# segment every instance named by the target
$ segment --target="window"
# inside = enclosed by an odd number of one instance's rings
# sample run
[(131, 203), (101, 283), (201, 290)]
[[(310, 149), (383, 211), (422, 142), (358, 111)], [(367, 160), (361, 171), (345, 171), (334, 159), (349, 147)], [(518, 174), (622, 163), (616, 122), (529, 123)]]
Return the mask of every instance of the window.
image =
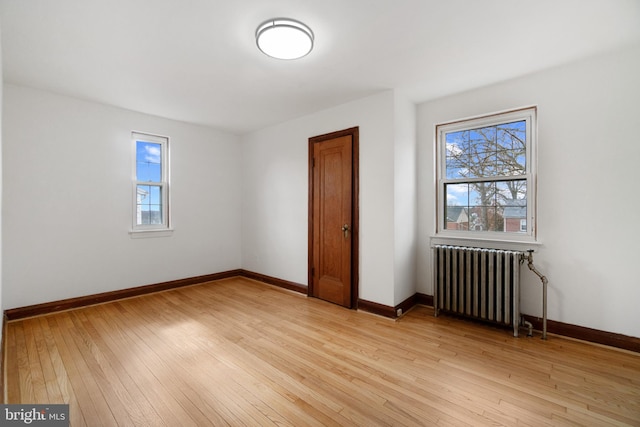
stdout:
[(437, 182), (438, 190), (437, 215), (438, 223), (437, 232), (443, 236), (530, 241), (535, 240), (535, 153), (536, 107), (512, 111), (443, 124), (436, 125), (437, 148)]
[(168, 194), (169, 190), (168, 177), (168, 138), (154, 135), (132, 132), (135, 156), (134, 185), (134, 208), (133, 231), (146, 231), (169, 230), (169, 223)]

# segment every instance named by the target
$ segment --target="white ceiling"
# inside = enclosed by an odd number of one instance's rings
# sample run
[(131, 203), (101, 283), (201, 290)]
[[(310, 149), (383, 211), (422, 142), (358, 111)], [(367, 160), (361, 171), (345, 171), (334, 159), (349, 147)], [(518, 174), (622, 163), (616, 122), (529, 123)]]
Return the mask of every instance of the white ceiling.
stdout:
[[(399, 89), (416, 103), (493, 83), (640, 42), (640, 0), (627, 0), (209, 0), (0, 0), (3, 78), (6, 82), (43, 89), (141, 112), (201, 124), (241, 134), (388, 89)], [(259, 24), (272, 17), (290, 17), (304, 22), (315, 31), (315, 48), (309, 56), (296, 61), (280, 61), (265, 56), (255, 46), (254, 32)]]

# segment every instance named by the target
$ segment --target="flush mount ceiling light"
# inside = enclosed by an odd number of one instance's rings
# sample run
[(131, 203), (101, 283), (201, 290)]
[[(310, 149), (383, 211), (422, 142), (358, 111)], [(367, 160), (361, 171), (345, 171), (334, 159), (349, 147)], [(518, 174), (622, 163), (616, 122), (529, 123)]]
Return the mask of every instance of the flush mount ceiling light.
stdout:
[(286, 18), (275, 18), (264, 22), (256, 29), (256, 42), (259, 49), (268, 56), (279, 59), (297, 59), (305, 56), (313, 49), (314, 35), (310, 28), (304, 24), (298, 21)]

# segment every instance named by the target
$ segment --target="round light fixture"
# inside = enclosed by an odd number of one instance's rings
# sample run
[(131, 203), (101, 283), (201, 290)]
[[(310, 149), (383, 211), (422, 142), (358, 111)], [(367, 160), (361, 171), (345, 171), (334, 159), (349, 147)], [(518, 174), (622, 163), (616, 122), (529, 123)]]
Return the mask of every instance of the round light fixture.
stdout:
[(257, 27), (256, 34), (256, 42), (259, 49), (267, 55), (274, 58), (287, 60), (300, 58), (305, 56), (312, 50), (314, 41), (314, 35), (311, 29), (303, 23), (292, 19), (284, 18), (275, 18), (266, 21)]

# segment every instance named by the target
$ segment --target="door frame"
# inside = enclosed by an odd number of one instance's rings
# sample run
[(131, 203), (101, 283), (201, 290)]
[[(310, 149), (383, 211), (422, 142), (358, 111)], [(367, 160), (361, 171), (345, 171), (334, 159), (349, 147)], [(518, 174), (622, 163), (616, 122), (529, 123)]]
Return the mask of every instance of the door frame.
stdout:
[(308, 139), (309, 163), (308, 167), (309, 177), (308, 226), (308, 296), (313, 296), (314, 287), (313, 274), (314, 245), (313, 234), (314, 227), (313, 206), (314, 193), (313, 176), (314, 160), (313, 156), (314, 150), (314, 144), (341, 137), (350, 135), (352, 139), (352, 198), (351, 202), (352, 214), (351, 234), (352, 238), (351, 247), (351, 299), (350, 304), (352, 309), (357, 309), (358, 302), (359, 264), (359, 126), (317, 136)]

